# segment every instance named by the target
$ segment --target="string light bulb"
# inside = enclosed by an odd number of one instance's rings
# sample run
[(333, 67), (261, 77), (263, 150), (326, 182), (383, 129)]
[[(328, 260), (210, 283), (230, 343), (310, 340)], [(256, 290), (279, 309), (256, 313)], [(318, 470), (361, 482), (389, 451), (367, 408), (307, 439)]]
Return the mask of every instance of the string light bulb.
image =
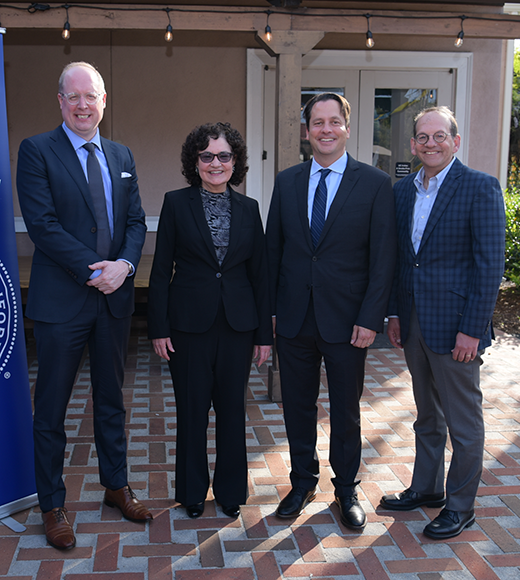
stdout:
[(265, 36), (267, 41), (270, 42), (272, 39), (272, 32), (271, 28), (269, 24), (269, 17), (272, 12), (269, 10), (267, 10), (267, 21), (265, 29)]
[(370, 49), (374, 47), (375, 43), (372, 33), (370, 29), (370, 19), (371, 15), (369, 14), (365, 14), (367, 21), (366, 45), (366, 47)]
[(173, 31), (171, 23), (170, 13), (171, 9), (169, 7), (165, 9), (165, 10), (167, 14), (169, 22), (166, 28), (166, 32), (165, 33), (164, 38), (166, 42), (171, 42), (173, 39)]
[(461, 18), (461, 29), (457, 36), (457, 37), (454, 43), (455, 47), (459, 48), (462, 47), (463, 43), (464, 36), (463, 23), (464, 21), (467, 17), (463, 15), (459, 18)]
[(68, 40), (70, 37), (70, 25), (69, 21), (68, 10), (69, 6), (65, 5), (64, 7), (66, 11), (66, 21), (63, 27), (61, 35), (64, 40)]
[(66, 22), (65, 22), (61, 35), (64, 40), (68, 40), (70, 37), (70, 25), (68, 21)]

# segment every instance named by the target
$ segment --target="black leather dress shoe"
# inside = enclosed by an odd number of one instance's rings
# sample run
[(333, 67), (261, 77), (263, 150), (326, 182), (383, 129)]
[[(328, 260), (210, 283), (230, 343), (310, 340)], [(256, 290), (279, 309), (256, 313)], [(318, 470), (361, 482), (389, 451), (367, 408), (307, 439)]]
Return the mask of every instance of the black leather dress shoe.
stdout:
[(424, 528), (424, 534), (430, 538), (435, 539), (447, 539), (459, 535), (464, 529), (473, 525), (475, 521), (475, 517), (474, 510), (463, 512), (454, 511), (444, 508), (437, 517)]
[(430, 494), (421, 494), (412, 490), (410, 487), (402, 492), (383, 496), (380, 501), (380, 505), (386, 509), (403, 511), (415, 509), (422, 506), (433, 507), (443, 507), (445, 504), (445, 498), (444, 493)]
[(367, 523), (367, 518), (365, 513), (358, 500), (357, 494), (353, 494), (340, 497), (336, 496), (335, 500), (339, 507), (341, 523), (351, 529), (359, 531), (363, 530)]
[(186, 506), (186, 510), (187, 514), (190, 518), (197, 518), (201, 516), (204, 510), (205, 504), (205, 502), (199, 502), (201, 503), (190, 505), (191, 506)]
[(275, 514), (281, 518), (291, 518), (299, 516), (302, 512), (306, 505), (315, 499), (316, 495), (315, 489), (310, 490), (300, 487), (294, 487), (280, 503)]
[(226, 506), (222, 505), (222, 510), (224, 514), (231, 518), (237, 518), (240, 514), (240, 506), (238, 505), (234, 505)]

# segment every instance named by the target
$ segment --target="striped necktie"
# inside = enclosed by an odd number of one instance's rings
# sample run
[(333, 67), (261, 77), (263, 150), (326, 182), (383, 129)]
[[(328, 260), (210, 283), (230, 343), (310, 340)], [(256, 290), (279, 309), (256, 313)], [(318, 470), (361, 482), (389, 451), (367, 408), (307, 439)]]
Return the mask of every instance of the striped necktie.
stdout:
[(326, 178), (332, 170), (329, 169), (320, 169), (321, 176), (315, 193), (311, 219), (311, 235), (314, 247), (316, 248), (322, 231), (324, 226), (327, 200), (327, 191)]

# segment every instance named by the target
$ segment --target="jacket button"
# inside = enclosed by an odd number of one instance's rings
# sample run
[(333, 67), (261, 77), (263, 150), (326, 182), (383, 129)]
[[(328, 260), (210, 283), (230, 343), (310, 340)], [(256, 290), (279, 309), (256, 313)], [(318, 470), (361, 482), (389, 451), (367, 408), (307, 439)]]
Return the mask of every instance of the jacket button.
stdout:
[(96, 233), (97, 230), (96, 227), (92, 227), (91, 229), (91, 233)]
[(419, 267), (419, 263), (415, 263), (413, 266), (414, 268), (418, 268)]
[(216, 275), (217, 278), (221, 278), (222, 275), (219, 271)]
[(315, 262), (319, 259), (315, 256), (313, 256), (312, 259), (313, 262)]

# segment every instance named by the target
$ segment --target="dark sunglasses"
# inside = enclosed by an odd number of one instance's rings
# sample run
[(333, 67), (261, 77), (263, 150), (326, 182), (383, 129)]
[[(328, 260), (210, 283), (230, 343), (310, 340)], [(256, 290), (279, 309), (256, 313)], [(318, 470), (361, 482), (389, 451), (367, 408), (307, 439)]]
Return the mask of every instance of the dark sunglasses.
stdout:
[(216, 156), (221, 163), (226, 163), (231, 161), (233, 157), (232, 153), (224, 151), (225, 152), (220, 152), (216, 154), (209, 152), (204, 152), (198, 155), (200, 159), (203, 163), (211, 163)]

